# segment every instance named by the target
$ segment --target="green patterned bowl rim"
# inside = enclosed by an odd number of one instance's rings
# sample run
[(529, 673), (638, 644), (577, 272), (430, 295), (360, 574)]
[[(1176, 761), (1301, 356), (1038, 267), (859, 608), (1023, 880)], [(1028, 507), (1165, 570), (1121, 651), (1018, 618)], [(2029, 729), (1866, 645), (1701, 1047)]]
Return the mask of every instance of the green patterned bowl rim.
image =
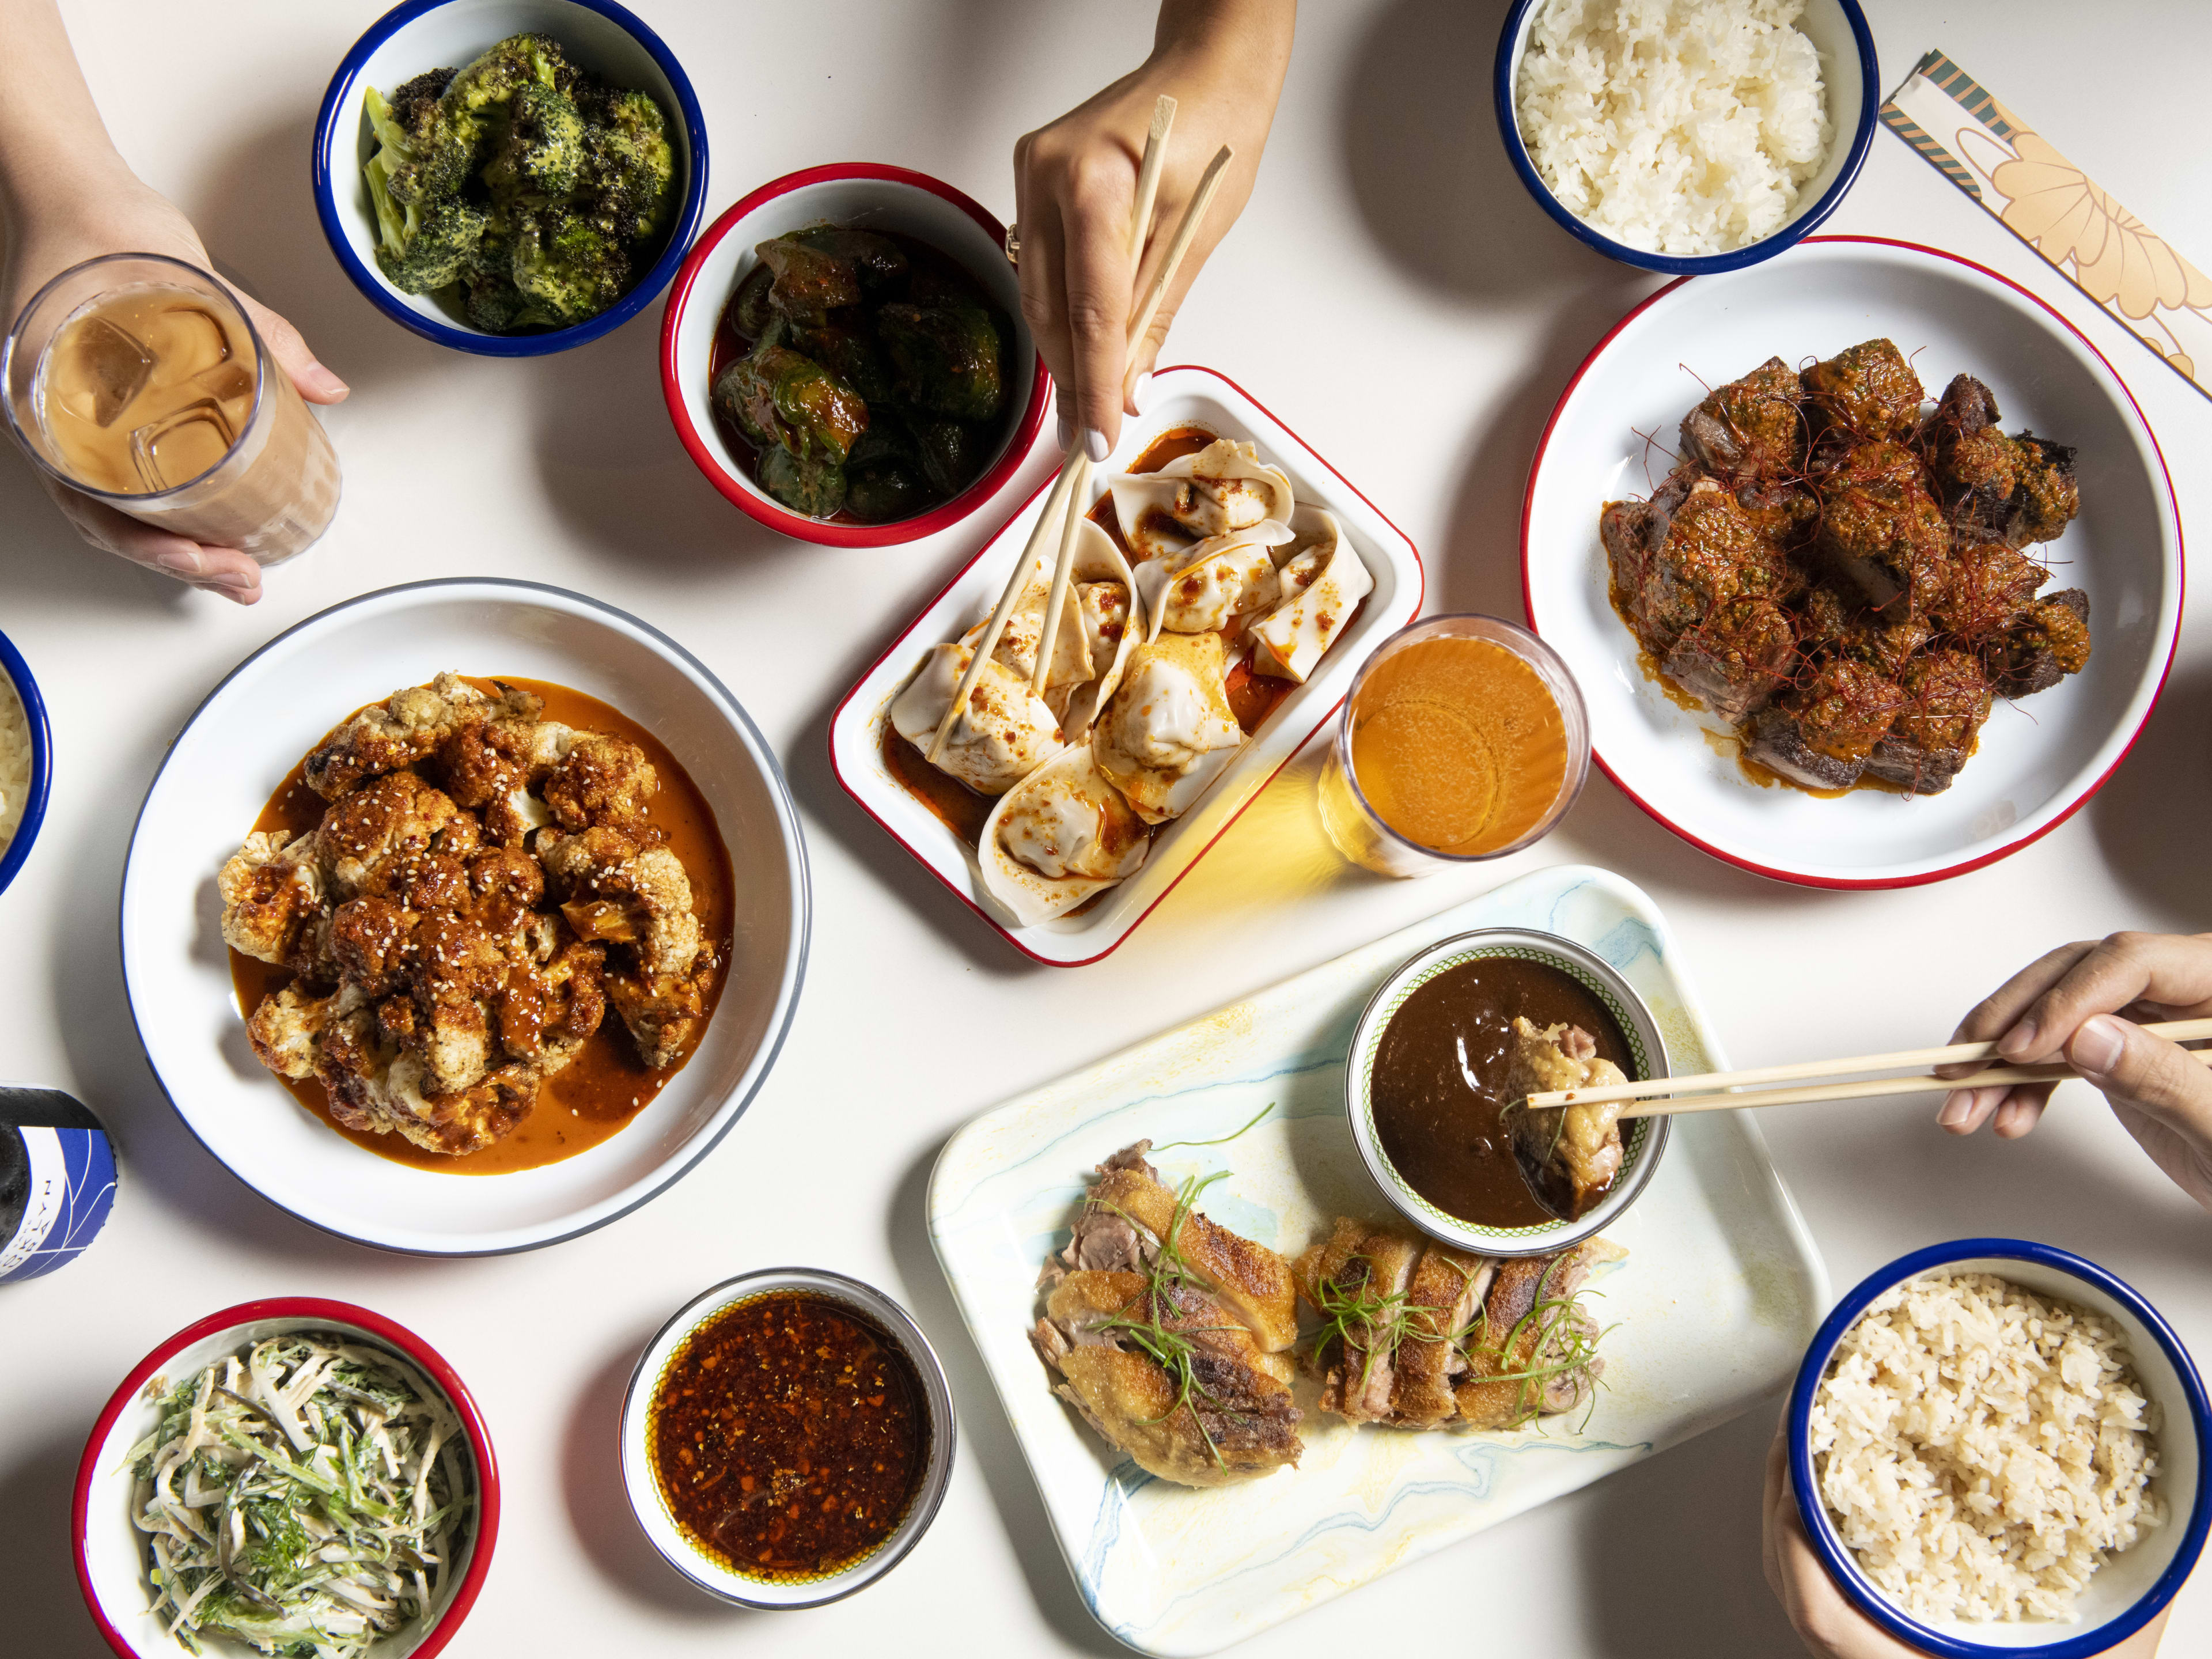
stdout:
[(1370, 1079), (1376, 1049), (1390, 1020), (1413, 991), (1449, 969), (1475, 961), (1505, 958), (1534, 962), (1565, 973), (1602, 1001), (1629, 1043), (1635, 1079), (1670, 1074), (1663, 1037), (1648, 1006), (1613, 966), (1576, 941), (1535, 929), (1499, 927), (1455, 935), (1426, 947), (1391, 974), (1372, 996), (1355, 1028), (1346, 1069), (1346, 1103), (1354, 1140), (1370, 1172), (1395, 1207), (1422, 1231), (1474, 1252), (1496, 1257), (1549, 1255), (1595, 1235), (1616, 1220), (1640, 1194), (1663, 1154), (1671, 1120), (1664, 1116), (1634, 1119), (1624, 1139), (1623, 1167), (1607, 1198), (1579, 1220), (1506, 1228), (1478, 1223), (1445, 1212), (1413, 1188), (1383, 1152), (1373, 1120)]

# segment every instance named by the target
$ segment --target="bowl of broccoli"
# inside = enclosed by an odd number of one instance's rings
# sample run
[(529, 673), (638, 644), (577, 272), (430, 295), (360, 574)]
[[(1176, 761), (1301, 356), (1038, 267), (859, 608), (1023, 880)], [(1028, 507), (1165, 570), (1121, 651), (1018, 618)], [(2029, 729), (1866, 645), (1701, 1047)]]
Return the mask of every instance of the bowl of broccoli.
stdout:
[(313, 176), (321, 223), (341, 265), (366, 296), (395, 322), (438, 343), (483, 355), (535, 356), (594, 340), (642, 310), (672, 278), (702, 216), (708, 167), (703, 118), (688, 78), (657, 35), (614, 0), (410, 0), (385, 15), (354, 46), (331, 80), (317, 122)]
[(1018, 278), (1004, 252), (1005, 228), (975, 200), (946, 182), (891, 164), (845, 163), (805, 169), (766, 183), (732, 205), (701, 234), (677, 276), (662, 318), (661, 368), (664, 397), (678, 438), (704, 475), (733, 505), (771, 528), (817, 545), (878, 546), (911, 543), (954, 526), (992, 501), (1033, 446), (1051, 397), (1050, 381), (1021, 313)]

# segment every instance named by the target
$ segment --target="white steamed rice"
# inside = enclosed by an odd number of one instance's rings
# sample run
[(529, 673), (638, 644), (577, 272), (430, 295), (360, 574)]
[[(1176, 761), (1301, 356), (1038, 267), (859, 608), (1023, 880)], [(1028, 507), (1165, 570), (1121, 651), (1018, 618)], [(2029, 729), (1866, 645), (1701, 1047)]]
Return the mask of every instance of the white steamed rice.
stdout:
[(27, 716), (16, 690), (3, 671), (0, 672), (0, 852), (4, 852), (18, 830), (30, 787), (32, 771), (31, 740)]
[(1838, 1346), (1810, 1413), (1811, 1449), (1820, 1493), (1838, 1533), (1869, 1577), (1917, 1618), (1976, 1620), (2076, 1620), (2073, 1601), (2108, 1553), (2123, 1552), (2165, 1519), (2160, 1500), (2147, 1489), (2156, 1468), (2154, 1412), (2136, 1382), (2121, 1334), (2109, 1320), (1980, 1273), (1931, 1273), (1895, 1287), (1873, 1302)]
[(1778, 231), (1796, 212), (1802, 187), (1820, 170), (1832, 138), (1818, 50), (1797, 26), (1805, 0), (1547, 0), (1530, 28), (1519, 68), (1516, 96), (1519, 131), (1538, 173), (1564, 206), (1608, 237), (1632, 247), (1677, 255), (1711, 254), (1745, 246)]

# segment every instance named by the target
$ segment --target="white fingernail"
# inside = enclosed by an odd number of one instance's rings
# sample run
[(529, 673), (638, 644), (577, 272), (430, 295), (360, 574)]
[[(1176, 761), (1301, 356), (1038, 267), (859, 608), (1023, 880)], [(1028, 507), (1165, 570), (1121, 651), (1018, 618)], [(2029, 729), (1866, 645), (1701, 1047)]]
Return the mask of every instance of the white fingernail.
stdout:
[(1132, 390), (1131, 400), (1139, 412), (1145, 408), (1153, 375), (1148, 370), (1139, 376)]
[(1058, 418), (1058, 447), (1065, 453), (1073, 447), (1074, 434), (1074, 427), (1072, 416), (1062, 413)]
[(191, 552), (173, 551), (156, 556), (155, 567), (166, 573), (196, 580), (201, 574), (202, 564), (198, 554)]
[(1089, 457), (1093, 464), (1103, 464), (1110, 454), (1110, 446), (1104, 434), (1097, 428), (1087, 428), (1085, 434), (1085, 444)]

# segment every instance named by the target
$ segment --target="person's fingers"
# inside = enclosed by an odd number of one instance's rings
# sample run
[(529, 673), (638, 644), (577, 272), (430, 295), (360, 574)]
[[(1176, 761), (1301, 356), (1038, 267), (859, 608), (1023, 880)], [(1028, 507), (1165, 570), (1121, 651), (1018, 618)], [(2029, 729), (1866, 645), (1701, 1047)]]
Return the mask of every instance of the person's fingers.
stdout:
[(1131, 270), (1127, 241), (1134, 179), (1132, 171), (1118, 155), (1080, 158), (1072, 169), (1062, 204), (1065, 310), (1069, 331), (1074, 417), (1080, 438), (1094, 462), (1103, 462), (1120, 429), (1131, 304)]
[(2190, 1009), (2212, 1005), (2212, 939), (2120, 932), (2094, 944), (2050, 985), (2027, 1003), (1998, 1040), (2001, 1054), (2015, 1064), (2056, 1060), (2087, 1020), (2144, 1001), (2170, 1008)]
[(2055, 1085), (2013, 1087), (1996, 1109), (1992, 1121), (1993, 1133), (2000, 1139), (2010, 1139), (2022, 1138), (2034, 1129), (2050, 1101)]
[[(2021, 1012), (2095, 947), (2092, 941), (2077, 941), (2051, 951), (2006, 981), (1999, 988), (1970, 1011), (1953, 1033), (1952, 1042), (1995, 1042), (2013, 1028)], [(1936, 1067), (1938, 1076), (1958, 1077), (1984, 1067), (1987, 1062), (1967, 1061)]]
[(243, 294), (237, 295), (264, 343), (307, 401), (327, 405), (344, 400), (350, 390), (340, 378), (319, 362), (297, 330), (285, 318)]
[(2127, 1102), (2148, 1115), (2196, 1139), (2200, 1146), (2212, 1148), (2212, 1071), (2186, 1050), (2127, 1021), (2100, 1013), (2083, 1021), (2067, 1042), (2066, 1057), (2086, 1079), (2108, 1095)]
[(142, 566), (244, 605), (257, 603), (262, 593), (261, 567), (247, 555), (235, 549), (206, 546), (142, 522), (74, 490), (53, 485), (49, 490), (67, 519), (88, 544)]

